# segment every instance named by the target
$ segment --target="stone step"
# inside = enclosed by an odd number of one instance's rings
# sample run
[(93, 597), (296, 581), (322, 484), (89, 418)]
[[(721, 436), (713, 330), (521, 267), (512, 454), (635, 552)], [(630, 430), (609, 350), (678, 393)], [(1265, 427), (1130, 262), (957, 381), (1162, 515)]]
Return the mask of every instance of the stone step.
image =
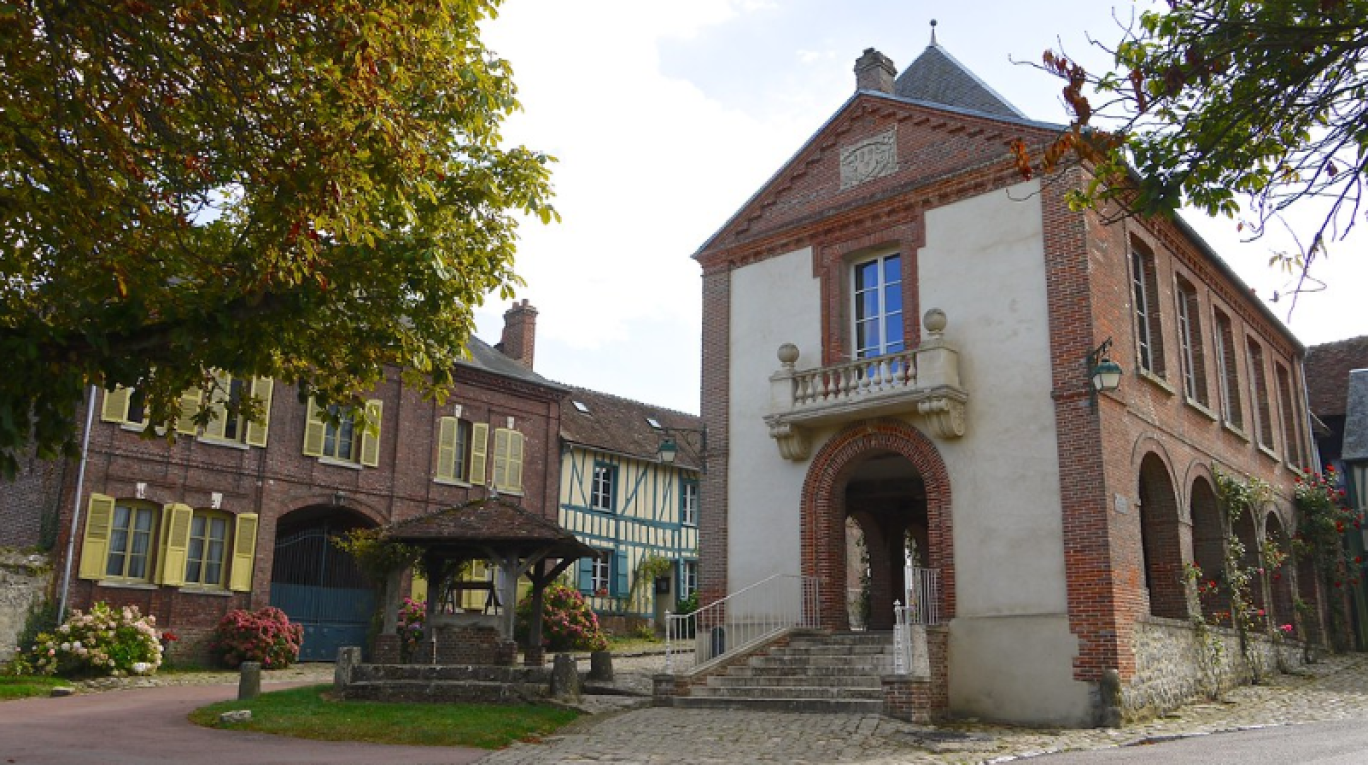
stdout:
[(879, 700), (883, 698), (882, 687), (866, 688), (849, 688), (806, 685), (808, 686), (795, 686), (715, 687), (698, 687), (693, 689), (693, 694), (706, 697), (742, 699), (771, 698), (804, 699), (858, 699)]
[(345, 687), (344, 696), (350, 700), (397, 702), (422, 702), (517, 703), (534, 702), (547, 697), (548, 685), (474, 681), (450, 681), (386, 680), (354, 682)]
[(769, 656), (857, 656), (878, 655), (892, 652), (893, 646), (880, 644), (866, 643), (843, 645), (833, 645), (813, 643), (802, 644), (777, 647), (770, 650)]
[(750, 666), (760, 668), (832, 668), (836, 667), (843, 668), (858, 667), (866, 664), (870, 666), (877, 666), (882, 663), (871, 659), (875, 657), (864, 657), (872, 660), (862, 662), (846, 656), (818, 655), (806, 655), (804, 656), (760, 656), (752, 657), (748, 662)]
[(716, 675), (707, 678), (707, 686), (713, 688), (768, 687), (810, 687), (815, 686), (837, 688), (881, 688), (880, 676), (874, 675), (844, 675), (823, 678), (818, 682), (811, 676), (750, 676)]
[(758, 667), (741, 665), (729, 667), (726, 672), (713, 676), (736, 677), (807, 677), (818, 679), (824, 683), (836, 678), (854, 675), (878, 676), (891, 673), (892, 663), (891, 659), (886, 663), (878, 663), (861, 666), (848, 665), (825, 667), (791, 666)]
[(808, 713), (882, 714), (883, 700), (851, 699), (760, 698), (718, 698), (703, 696), (676, 697), (672, 704), (676, 708), (713, 709), (743, 709), (761, 711)]
[(823, 635), (804, 633), (794, 635), (788, 643), (792, 644), (852, 645), (867, 644), (892, 644), (892, 632), (859, 632), (857, 633), (839, 633), (828, 635)]

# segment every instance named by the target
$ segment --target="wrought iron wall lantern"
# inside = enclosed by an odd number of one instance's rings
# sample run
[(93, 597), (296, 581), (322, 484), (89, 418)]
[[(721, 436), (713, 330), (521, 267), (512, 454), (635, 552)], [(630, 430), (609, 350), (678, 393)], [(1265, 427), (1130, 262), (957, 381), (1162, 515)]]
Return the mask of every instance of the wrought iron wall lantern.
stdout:
[(707, 434), (706, 427), (699, 429), (675, 428), (661, 425), (659, 429), (666, 434), (659, 446), (657, 455), (660, 462), (666, 465), (671, 465), (675, 463), (681, 447), (680, 442), (675, 436), (686, 436), (691, 435), (697, 438), (698, 448), (693, 450), (685, 439), (685, 447), (698, 461), (701, 472), (706, 473), (707, 443)]
[(1086, 362), (1091, 385), (1090, 390), (1090, 403), (1095, 407), (1099, 393), (1117, 390), (1119, 386), (1124, 373), (1121, 366), (1109, 358), (1109, 351), (1113, 342), (1110, 337), (1086, 356)]

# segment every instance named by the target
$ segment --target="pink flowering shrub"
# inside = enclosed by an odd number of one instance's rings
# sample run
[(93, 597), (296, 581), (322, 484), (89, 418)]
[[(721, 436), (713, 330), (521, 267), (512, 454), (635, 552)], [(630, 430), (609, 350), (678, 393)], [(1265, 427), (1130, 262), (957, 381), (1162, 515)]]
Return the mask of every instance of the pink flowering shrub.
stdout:
[[(545, 589), (543, 596), (542, 642), (547, 651), (587, 650), (606, 650), (609, 643), (602, 632), (596, 615), (577, 590), (558, 584), (552, 584)], [(531, 610), (531, 596), (518, 603), (516, 610), (515, 637), (520, 644), (526, 645), (529, 637)]]
[(74, 610), (68, 620), (50, 633), (39, 633), (29, 653), (29, 663), (35, 673), (41, 674), (126, 676), (154, 674), (162, 662), (162, 647), (153, 616), (142, 616), (135, 605), (115, 609), (102, 601), (93, 605), (89, 613)]
[(278, 608), (266, 607), (254, 612), (239, 609), (227, 613), (220, 621), (211, 638), (210, 651), (230, 668), (237, 668), (243, 661), (259, 662), (264, 669), (279, 669), (287, 667), (298, 659), (303, 633), (302, 626), (290, 623), (288, 616)]
[(407, 662), (415, 653), (422, 641), (426, 615), (426, 601), (405, 597), (399, 610), (396, 630), (400, 640), (401, 660)]

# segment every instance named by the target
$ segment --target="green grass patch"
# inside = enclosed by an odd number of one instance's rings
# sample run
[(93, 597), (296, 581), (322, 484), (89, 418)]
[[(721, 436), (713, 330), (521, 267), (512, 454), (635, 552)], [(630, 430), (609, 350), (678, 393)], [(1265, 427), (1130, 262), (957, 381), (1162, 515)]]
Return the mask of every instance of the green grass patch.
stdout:
[[(576, 711), (547, 706), (509, 706), (462, 704), (392, 703), (332, 700), (326, 695), (332, 686), (318, 685), (261, 694), (256, 700), (219, 702), (193, 711), (189, 720), (203, 726), (231, 730), (245, 730), (309, 739), (423, 746), (462, 746), (496, 750), (517, 741), (532, 740), (549, 734), (580, 716)], [(252, 710), (253, 719), (248, 723), (220, 724), (220, 713), (243, 709)]]
[(0, 700), (11, 700), (50, 695), (53, 688), (71, 685), (70, 681), (55, 677), (37, 676), (0, 676)]

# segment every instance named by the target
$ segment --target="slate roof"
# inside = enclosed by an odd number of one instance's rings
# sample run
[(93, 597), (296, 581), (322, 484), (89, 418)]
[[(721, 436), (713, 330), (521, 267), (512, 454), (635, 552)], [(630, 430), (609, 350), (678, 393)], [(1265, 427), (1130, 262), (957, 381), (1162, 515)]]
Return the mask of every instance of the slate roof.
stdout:
[(554, 390), (563, 390), (565, 387), (550, 381), (476, 337), (471, 335), (467, 344), (469, 358), (456, 364), (481, 369), (497, 375), (514, 378), (527, 382), (548, 387)]
[(424, 546), (438, 547), (451, 551), (463, 550), (478, 553), (485, 547), (491, 547), (507, 552), (530, 552), (553, 546), (552, 557), (577, 557), (596, 556), (598, 552), (577, 540), (573, 534), (553, 521), (525, 509), (515, 502), (500, 496), (483, 498), (392, 524), (386, 530), (386, 536), (391, 540)]
[(1368, 335), (1310, 347), (1307, 351), (1305, 361), (1305, 373), (1308, 390), (1309, 405), (1313, 413), (1322, 418), (1344, 415), (1347, 411), (1348, 384), (1351, 370), (1368, 368)]
[[(703, 423), (700, 417), (603, 393), (572, 387), (563, 399), (561, 409), (561, 438), (568, 443), (606, 452), (647, 460), (656, 460), (661, 442), (667, 437), (673, 438), (679, 446), (675, 465), (696, 470), (701, 468), (701, 447), (700, 432), (668, 432), (665, 428), (681, 429), (685, 431), (701, 431)], [(656, 430), (647, 419), (652, 418), (665, 427)], [(575, 400), (584, 405), (586, 413), (574, 405)]]
[(1026, 115), (1011, 104), (933, 41), (920, 56), (909, 65), (896, 79), (894, 93), (900, 97), (1008, 118), (1026, 119)]
[(1341, 456), (1342, 460), (1351, 461), (1368, 460), (1368, 368), (1351, 371), (1346, 389), (1346, 418), (1343, 445)]

